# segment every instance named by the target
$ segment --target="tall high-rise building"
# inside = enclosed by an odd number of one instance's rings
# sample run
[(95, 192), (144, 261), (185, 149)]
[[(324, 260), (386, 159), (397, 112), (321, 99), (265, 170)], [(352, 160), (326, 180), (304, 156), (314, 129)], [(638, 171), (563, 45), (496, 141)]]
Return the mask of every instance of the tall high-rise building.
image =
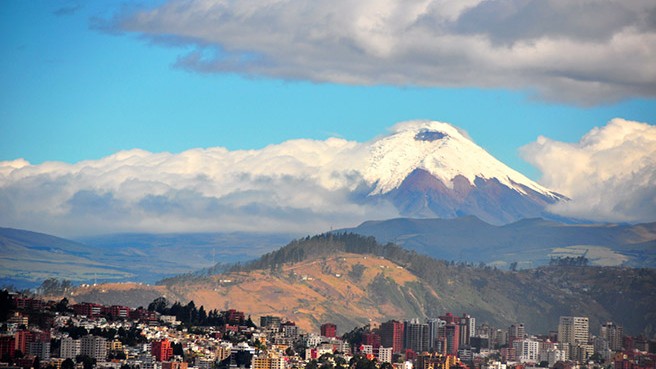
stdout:
[(558, 342), (562, 343), (577, 344), (587, 344), (589, 340), (589, 321), (588, 317), (583, 317), (561, 316), (559, 321), (558, 332)]
[(443, 330), (446, 323), (445, 321), (438, 318), (430, 318), (425, 321), (428, 325), (428, 342), (429, 350), (434, 350), (438, 348), (440, 340), (440, 329)]
[(474, 335), (476, 326), (475, 325), (475, 318), (467, 314), (463, 314), (460, 318), (459, 326), (459, 346), (466, 346), (470, 345), (470, 337)]
[(612, 322), (607, 322), (601, 326), (599, 336), (605, 339), (608, 344), (608, 348), (614, 351), (618, 351), (622, 349), (623, 327), (619, 326)]
[(34, 337), (29, 330), (21, 330), (14, 333), (15, 343), (15, 350), (20, 350), (23, 354), (27, 353), (29, 343), (33, 341)]
[(105, 338), (97, 336), (90, 335), (86, 335), (81, 338), (80, 343), (80, 355), (86, 355), (99, 361), (103, 361), (106, 360), (107, 354), (107, 343)]
[(404, 333), (405, 331), (405, 348), (410, 349), (417, 353), (420, 353), (429, 350), (429, 328), (428, 324), (420, 323), (415, 319), (409, 322), (405, 322)]
[(260, 319), (260, 326), (263, 328), (280, 328), (281, 322), (281, 318), (277, 316), (261, 316)]
[(517, 357), (522, 363), (527, 362), (538, 363), (539, 347), (539, 343), (537, 340), (525, 338), (520, 340), (514, 340), (513, 344)]
[(511, 345), (514, 341), (519, 340), (523, 340), (526, 336), (525, 328), (523, 323), (519, 323), (515, 324), (512, 324), (508, 329), (508, 341)]
[(392, 347), (394, 353), (398, 353), (402, 352), (403, 348), (404, 332), (404, 323), (394, 320), (389, 321), (381, 324), (380, 330), (381, 342), (382, 346), (387, 347)]
[(559, 321), (558, 332), (558, 342), (561, 343), (561, 348), (569, 359), (576, 360), (585, 355), (580, 355), (578, 354), (583, 351), (575, 349), (579, 346), (584, 345), (587, 347), (589, 339), (589, 322), (588, 317), (583, 317), (561, 316)]
[(460, 328), (459, 324), (453, 323), (447, 323), (445, 326), (444, 335), (444, 339), (445, 345), (444, 350), (446, 354), (451, 355), (457, 355), (458, 352), (460, 339), (459, 340), (460, 332)]
[(81, 343), (79, 339), (75, 340), (70, 337), (63, 337), (60, 342), (60, 358), (65, 359), (75, 359), (76, 356), (80, 354), (81, 347)]
[(37, 357), (42, 360), (46, 360), (50, 359), (50, 341), (36, 340), (29, 343), (28, 348), (28, 353)]
[(337, 329), (336, 325), (332, 323), (324, 323), (326, 324), (322, 324), (320, 328), (321, 332), (321, 336), (332, 338), (336, 337), (336, 333)]
[(448, 312), (444, 315), (439, 317), (439, 319), (445, 322), (442, 326), (438, 328), (438, 343), (436, 349), (439, 353), (452, 355), (456, 355), (458, 351), (460, 343), (460, 318)]

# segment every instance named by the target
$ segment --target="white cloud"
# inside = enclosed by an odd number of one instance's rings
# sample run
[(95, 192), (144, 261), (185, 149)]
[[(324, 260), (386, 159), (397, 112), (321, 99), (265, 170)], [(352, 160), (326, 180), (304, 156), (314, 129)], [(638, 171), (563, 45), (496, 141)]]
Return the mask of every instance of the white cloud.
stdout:
[(261, 0), (257, 1), (203, 0), (170, 0), (155, 8), (123, 13), (101, 27), (138, 33), (154, 41), (193, 50), (180, 56), (176, 66), (207, 73), (234, 72), (247, 75), (353, 84), (394, 84), (398, 85), (499, 87), (534, 91), (543, 98), (561, 101), (588, 104), (638, 96), (654, 97), (656, 90), (656, 4), (650, 0), (573, 1), (565, 0), (419, 0), (415, 1), (393, 0)]
[(523, 157), (543, 172), (541, 183), (570, 197), (572, 201), (555, 205), (549, 210), (562, 215), (599, 221), (620, 222), (647, 222), (656, 220), (656, 127), (648, 124), (620, 119), (614, 119), (605, 126), (591, 130), (577, 143), (558, 142), (541, 136), (537, 141), (522, 148)]
[[(412, 149), (415, 134), (404, 135), (404, 130), (432, 127), (455, 135), (457, 128), (436, 122), (404, 122), (393, 127), (390, 132), (401, 135), (390, 142), (389, 136), (364, 143), (332, 138), (322, 141), (299, 139), (268, 146), (260, 150), (232, 151), (220, 147), (189, 150), (178, 154), (149, 152), (138, 149), (120, 152), (104, 158), (72, 164), (54, 162), (32, 165), (21, 159), (0, 163), (0, 225), (69, 236), (118, 232), (179, 232), (212, 231), (287, 232), (306, 234), (355, 225), (365, 220), (386, 219), (399, 216), (398, 210), (383, 198), (369, 195), (378, 184), (397, 178), (397, 173), (388, 174), (387, 169), (410, 163), (429, 146), (422, 142)], [(647, 124), (616, 119), (604, 127), (592, 130), (577, 143), (562, 143), (542, 137), (523, 148), (523, 155), (544, 173), (543, 184), (572, 198), (570, 202), (558, 205), (550, 210), (566, 216), (604, 221), (656, 221), (656, 127)], [(456, 169), (467, 170), (473, 161), (463, 164), (442, 152)], [(485, 161), (488, 154), (477, 154), (477, 158)], [(370, 171), (382, 162), (382, 171)], [(447, 183), (454, 174), (443, 178)]]
[(121, 152), (98, 160), (69, 164), (54, 161), (34, 166), (21, 159), (0, 164), (0, 225), (68, 235), (136, 231), (168, 232), (179, 231), (217, 231), (292, 232), (307, 233), (324, 231), (333, 227), (352, 226), (366, 219), (397, 216), (397, 212), (389, 204), (362, 204), (358, 196), (358, 187), (364, 185), (361, 177), (353, 168), (364, 160), (364, 144), (332, 138), (324, 141), (295, 140), (253, 151), (229, 151), (223, 148), (194, 149), (178, 154), (148, 152), (136, 149)]

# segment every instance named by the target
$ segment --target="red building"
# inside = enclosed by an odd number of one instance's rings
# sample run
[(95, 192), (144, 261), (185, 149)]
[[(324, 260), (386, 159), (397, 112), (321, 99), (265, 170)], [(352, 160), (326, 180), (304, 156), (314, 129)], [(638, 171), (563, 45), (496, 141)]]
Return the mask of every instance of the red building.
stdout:
[(376, 351), (381, 345), (381, 338), (378, 334), (371, 332), (368, 333), (364, 333), (362, 336), (363, 342), (363, 344), (367, 345), (371, 345)]
[(107, 312), (111, 317), (115, 319), (119, 318), (124, 319), (129, 317), (130, 315), (131, 310), (129, 307), (125, 306), (114, 305), (108, 308), (107, 307)]
[(139, 309), (131, 310), (129, 314), (130, 319), (135, 319), (148, 322), (157, 321), (158, 317), (158, 313), (154, 311), (150, 311), (146, 309), (142, 308), (137, 308)]
[(7, 336), (0, 336), (0, 359), (6, 355), (10, 358), (14, 358), (15, 348), (15, 337), (10, 335), (5, 335)]
[(24, 309), (37, 311), (42, 310), (45, 306), (45, 302), (40, 299), (29, 298), (20, 296), (22, 297), (15, 297), (13, 300), (13, 304), (16, 309), (24, 310)]
[(227, 323), (233, 325), (238, 325), (243, 324), (244, 320), (245, 320), (245, 316), (243, 312), (237, 311), (234, 309), (230, 309), (226, 311), (223, 311), (222, 313), (226, 319)]
[(455, 323), (447, 323), (444, 330), (444, 337), (446, 345), (445, 350), (447, 355), (457, 355), (459, 347), (460, 337), (459, 338), (460, 332), (460, 326)]
[(14, 333), (15, 350), (19, 350), (25, 355), (30, 342), (33, 342), (34, 338), (31, 332), (27, 330), (22, 330)]
[(17, 366), (24, 369), (32, 369), (34, 364), (35, 356), (33, 355), (27, 355), (19, 359), (16, 359), (15, 362), (16, 366)]
[(332, 338), (336, 337), (336, 325), (332, 323), (326, 323), (320, 326), (321, 333), (321, 336)]
[(103, 311), (104, 306), (100, 304), (90, 303), (83, 303), (77, 304), (71, 306), (74, 311), (76, 315), (83, 315), (89, 318), (98, 317)]
[(459, 318), (453, 315), (452, 313), (448, 312), (443, 316), (439, 316), (439, 319), (442, 320), (446, 321), (446, 323), (458, 323), (459, 319)]
[(401, 353), (403, 349), (404, 331), (404, 323), (394, 320), (389, 321), (381, 324), (380, 331), (381, 345), (384, 347), (393, 347), (393, 353)]
[(160, 341), (156, 341), (152, 342), (151, 347), (151, 353), (155, 356), (157, 361), (169, 361), (173, 354), (173, 350), (170, 342), (166, 339)]

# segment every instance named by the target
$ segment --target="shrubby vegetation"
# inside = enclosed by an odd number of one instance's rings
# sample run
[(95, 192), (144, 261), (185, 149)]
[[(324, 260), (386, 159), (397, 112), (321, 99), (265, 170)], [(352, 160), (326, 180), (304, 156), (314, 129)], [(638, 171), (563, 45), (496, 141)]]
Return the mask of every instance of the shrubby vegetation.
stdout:
[(149, 304), (148, 310), (158, 312), (164, 315), (172, 315), (185, 326), (218, 326), (228, 324), (239, 324), (254, 327), (256, 326), (251, 320), (250, 316), (246, 319), (235, 322), (230, 322), (224, 313), (214, 309), (207, 312), (202, 305), (198, 309), (193, 300), (184, 305), (177, 301), (169, 307), (166, 298), (162, 297), (158, 297)]

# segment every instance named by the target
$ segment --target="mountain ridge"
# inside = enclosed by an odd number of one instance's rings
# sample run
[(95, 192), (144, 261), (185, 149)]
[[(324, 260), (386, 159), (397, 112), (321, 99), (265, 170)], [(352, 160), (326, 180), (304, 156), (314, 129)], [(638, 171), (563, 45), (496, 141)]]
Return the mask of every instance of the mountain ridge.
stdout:
[(164, 234), (117, 234), (83, 238), (76, 241), (32, 231), (0, 227), (0, 282), (20, 288), (28, 288), (35, 287), (47, 278), (67, 279), (77, 283), (88, 283), (116, 281), (133, 281), (151, 283), (166, 277), (188, 272), (192, 272), (201, 267), (213, 267), (212, 259), (234, 262), (250, 260), (287, 242), (295, 236), (287, 234), (205, 233), (183, 234), (172, 233)]
[[(51, 277), (70, 280), (80, 283), (93, 283), (97, 281), (132, 281), (152, 283), (163, 278), (202, 269), (220, 271), (229, 263), (252, 260), (287, 243), (296, 236), (285, 234), (212, 233), (190, 234), (130, 234), (108, 235), (82, 239), (82, 243), (30, 231), (0, 228), (0, 244), (3, 248), (0, 258), (0, 281), (21, 288), (36, 287), (42, 281)], [(520, 268), (528, 268), (549, 263), (551, 256), (576, 257), (589, 250), (588, 256), (593, 264), (641, 267), (656, 267), (656, 223), (632, 225), (620, 224), (567, 224), (538, 218), (521, 220), (504, 226), (491, 225), (472, 215), (455, 219), (397, 218), (388, 220), (363, 222), (357, 227), (342, 230), (375, 237), (380, 243), (393, 242), (421, 253), (442, 259), (480, 263), (504, 268), (516, 261)], [(213, 268), (216, 262), (222, 263), (218, 268)]]
[[(653, 329), (654, 315), (651, 303), (656, 299), (656, 270), (618, 267), (599, 267), (545, 266), (530, 270), (504, 271), (488, 266), (449, 262), (428, 257), (392, 244), (382, 245), (371, 237), (336, 233), (313, 236), (293, 241), (286, 246), (264, 255), (254, 262), (236, 266), (223, 274), (169, 279), (161, 286), (135, 286), (132, 296), (152, 296), (154, 291), (185, 302), (191, 300), (208, 308), (235, 308), (256, 316), (273, 314), (297, 321), (302, 328), (316, 330), (321, 323), (332, 320), (346, 330), (373, 321), (433, 317), (448, 311), (458, 314), (469, 313), (480, 321), (503, 327), (522, 321), (531, 332), (546, 332), (556, 326), (560, 315), (589, 316), (591, 328), (611, 319), (625, 327), (625, 332), (641, 332)], [(111, 301), (111, 291), (105, 285), (76, 291), (76, 299), (101, 302)], [(120, 293), (126, 297), (125, 289)]]
[(588, 249), (600, 255), (600, 265), (624, 265), (638, 267), (656, 267), (656, 222), (633, 225), (617, 224), (568, 224), (540, 218), (526, 219), (504, 225), (493, 225), (471, 216), (452, 219), (436, 219), (396, 218), (388, 220), (365, 222), (356, 227), (343, 229), (337, 232), (351, 232), (374, 237), (381, 243), (393, 242), (415, 251), (443, 259), (485, 263), (505, 267), (512, 262), (518, 262), (523, 268), (548, 264), (552, 256), (560, 256), (580, 250), (579, 255)]

